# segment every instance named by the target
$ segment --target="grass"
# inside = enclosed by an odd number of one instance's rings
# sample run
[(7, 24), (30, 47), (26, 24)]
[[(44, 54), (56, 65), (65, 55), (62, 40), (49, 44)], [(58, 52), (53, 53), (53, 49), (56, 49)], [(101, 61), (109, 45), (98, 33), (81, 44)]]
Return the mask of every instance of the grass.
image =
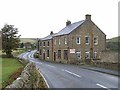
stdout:
[[(13, 56), (16, 57), (21, 54), (29, 50), (21, 48), (17, 48), (17, 50), (13, 50), (12, 53)], [(4, 51), (3, 53), (1, 49), (0, 52), (0, 57), (2, 54), (2, 57), (6, 57), (6, 53)]]
[(36, 38), (20, 38), (20, 43), (22, 43), (31, 42), (32, 44), (37, 42)]
[[(9, 84), (15, 80), (18, 76), (18, 74), (19, 76), (21, 72), (24, 67), (25, 66), (18, 61), (18, 60), (11, 58), (2, 58), (2, 62), (1, 60), (2, 64), (2, 87), (4, 87), (8, 84)], [(0, 79), (1, 79), (1, 78), (0, 77)]]
[(13, 53), (12, 51), (13, 56), (17, 56), (21, 54), (22, 53), (26, 52), (28, 50), (26, 49), (18, 48), (17, 50), (13, 50)]

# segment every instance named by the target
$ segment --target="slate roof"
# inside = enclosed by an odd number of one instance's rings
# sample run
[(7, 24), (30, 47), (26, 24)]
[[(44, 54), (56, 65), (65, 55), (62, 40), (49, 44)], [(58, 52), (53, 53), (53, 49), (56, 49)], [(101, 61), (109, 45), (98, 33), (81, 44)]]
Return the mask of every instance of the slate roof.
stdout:
[(49, 35), (45, 37), (40, 39), (41, 40), (47, 40), (52, 39), (53, 35)]
[(86, 20), (81, 20), (83, 21), (76, 22), (67, 26), (60, 31), (58, 33), (53, 36), (56, 36), (65, 35), (71, 33), (73, 31), (85, 21)]
[(48, 40), (52, 39), (52, 37), (56, 36), (65, 35), (71, 33), (73, 31), (85, 21), (86, 20), (81, 20), (83, 21), (76, 22), (67, 26), (57, 33), (52, 35), (49, 35), (45, 37), (40, 39), (41, 40)]

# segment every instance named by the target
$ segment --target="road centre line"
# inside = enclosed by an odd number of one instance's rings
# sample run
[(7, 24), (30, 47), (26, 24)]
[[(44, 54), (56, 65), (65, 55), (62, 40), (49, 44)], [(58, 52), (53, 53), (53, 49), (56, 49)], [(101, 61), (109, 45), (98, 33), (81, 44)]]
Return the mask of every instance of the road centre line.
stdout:
[(72, 72), (68, 71), (69, 70), (62, 69), (62, 71), (64, 71), (70, 74), (80, 78), (81, 76)]
[(109, 88), (98, 83), (96, 85), (106, 89), (108, 90), (112, 90), (110, 89)]
[(42, 64), (43, 63), (37, 62), (34, 63)]
[(55, 66), (49, 65), (47, 63), (47, 66), (51, 67), (56, 68)]
[(24, 54), (23, 57), (24, 59), (28, 59), (27, 58), (26, 56), (28, 55), (28, 52)]

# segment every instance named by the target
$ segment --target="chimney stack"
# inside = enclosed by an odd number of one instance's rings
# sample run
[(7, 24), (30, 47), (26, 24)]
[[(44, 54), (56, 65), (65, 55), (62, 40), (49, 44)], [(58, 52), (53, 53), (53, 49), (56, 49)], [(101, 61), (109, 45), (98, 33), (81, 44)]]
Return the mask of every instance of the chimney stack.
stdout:
[(50, 35), (53, 35), (54, 34), (52, 30), (50, 33)]
[(90, 14), (86, 14), (86, 20), (91, 20), (91, 15)]
[(67, 20), (66, 25), (67, 26), (71, 24), (71, 21), (69, 20)]

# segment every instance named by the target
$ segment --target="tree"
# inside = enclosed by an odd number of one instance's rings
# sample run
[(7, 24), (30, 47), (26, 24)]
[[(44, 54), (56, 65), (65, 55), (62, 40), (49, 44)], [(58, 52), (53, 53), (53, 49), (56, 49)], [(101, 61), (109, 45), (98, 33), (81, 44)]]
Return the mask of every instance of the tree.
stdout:
[(1, 29), (2, 31), (2, 48), (3, 52), (5, 52), (7, 56), (8, 57), (12, 57), (12, 51), (17, 49), (19, 45), (20, 39), (19, 40), (20, 35), (18, 36), (17, 37), (18, 31), (18, 29), (13, 27), (15, 26), (13, 25), (11, 25), (5, 24), (3, 28)]
[(20, 48), (23, 48), (24, 47), (24, 43), (20, 43)]

